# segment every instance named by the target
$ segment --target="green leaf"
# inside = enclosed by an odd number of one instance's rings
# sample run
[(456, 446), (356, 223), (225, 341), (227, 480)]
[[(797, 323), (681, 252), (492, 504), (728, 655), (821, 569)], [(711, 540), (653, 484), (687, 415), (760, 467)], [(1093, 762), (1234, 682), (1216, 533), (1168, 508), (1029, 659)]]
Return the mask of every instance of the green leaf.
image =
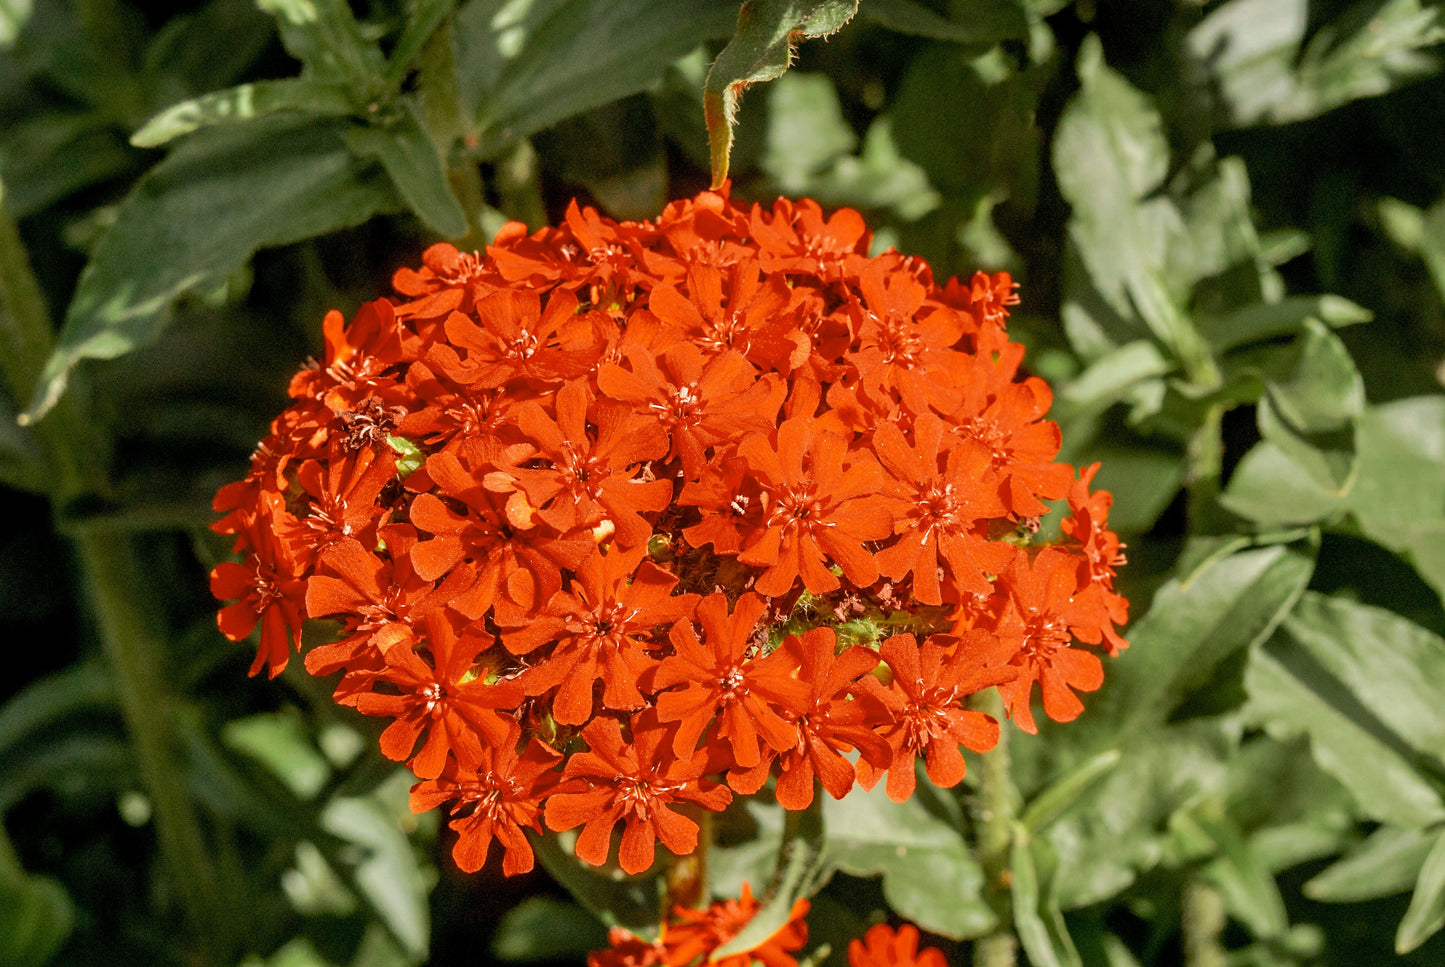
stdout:
[(785, 817), (782, 839), (775, 873), (762, 898), (761, 906), (743, 929), (712, 953), (710, 959), (720, 960), (755, 949), (789, 922), (797, 901), (810, 896), (824, 885), (831, 874), (825, 844), (822, 803), (815, 801), (810, 808), (798, 811), (788, 811)]
[(1082, 962), (1070, 936), (1052, 891), (1042, 887), (1036, 853), (1047, 845), (1040, 841), (1033, 841), (1021, 825), (1016, 824), (1010, 849), (1011, 895), (1015, 930), (1030, 962), (1038, 967), (1082, 967)]
[(1198, 323), (1202, 333), (1214, 348), (1219, 352), (1297, 332), (1310, 320), (1317, 320), (1333, 328), (1337, 328), (1371, 321), (1373, 313), (1350, 301), (1334, 295), (1290, 297), (1275, 303), (1256, 303), (1224, 315), (1199, 315)]
[(130, 142), (134, 147), (155, 148), (202, 127), (239, 122), (278, 112), (296, 112), (320, 116), (344, 116), (355, 111), (352, 89), (346, 84), (297, 78), (255, 82), (208, 94), (172, 105), (154, 117), (132, 135)]
[(1150, 275), (1164, 273), (1168, 251), (1187, 230), (1177, 207), (1166, 197), (1157, 194), (1168, 172), (1169, 149), (1158, 113), (1149, 98), (1104, 64), (1099, 38), (1090, 35), (1079, 50), (1078, 69), (1081, 87), (1065, 108), (1053, 140), (1053, 164), (1060, 191), (1073, 210), (1069, 223), (1069, 238), (1094, 287), (1129, 329), (1108, 334), (1115, 346), (1150, 333), (1137, 319), (1129, 290), (1130, 282), (1142, 286)]
[(823, 806), (829, 866), (855, 876), (881, 875), (884, 895), (893, 910), (922, 928), (955, 939), (979, 936), (993, 927), (997, 919), (982, 898), (984, 876), (961, 833), (961, 817), (947, 818), (945, 799), (922, 782), (914, 796), (901, 805), (887, 798), (882, 783), (867, 793), (858, 788), (842, 800), (827, 800)]
[(736, 112), (742, 90), (750, 84), (779, 78), (791, 64), (794, 44), (801, 40), (829, 36), (848, 22), (858, 9), (859, 0), (745, 0), (738, 14), (735, 32), (728, 44), (718, 55), (708, 73), (704, 88), (704, 112), (708, 129), (711, 154), (712, 188), (719, 188), (727, 178)]
[(1427, 856), (1439, 836), (1439, 831), (1383, 825), (1342, 858), (1303, 884), (1302, 893), (1311, 899), (1322, 902), (1353, 903), (1405, 892), (1415, 883)]
[(1346, 498), (1346, 507), (1367, 537), (1407, 558), (1429, 585), (1445, 600), (1445, 400), (1437, 395), (1404, 399), (1366, 409), (1355, 432), (1358, 461), (1354, 486)]
[(1342, 496), (1338, 491), (1324, 487), (1291, 455), (1274, 442), (1262, 441), (1246, 453), (1235, 470), (1219, 502), (1224, 508), (1263, 527), (1291, 526), (1329, 520), (1342, 509)]
[(1307, 733), (1315, 760), (1348, 788), (1367, 816), (1384, 822), (1417, 827), (1445, 820), (1445, 808), (1437, 786), (1419, 770), (1428, 761), (1439, 770), (1442, 726), (1438, 714), (1438, 698), (1445, 676), (1445, 641), (1394, 614), (1344, 600), (1308, 593), (1265, 645), (1252, 651), (1244, 678), (1252, 717), (1278, 738)]
[(20, 218), (39, 212), (83, 189), (127, 174), (138, 167), (138, 160), (115, 129), (112, 119), (97, 111), (76, 112), (54, 110), (4, 125), (0, 132), (0, 170), (3, 174), (6, 207), (15, 217)]
[(197, 132), (143, 178), (125, 201), (78, 282), (57, 347), (46, 366), (24, 420), (31, 421), (43, 416), (64, 391), (71, 370), (83, 359), (113, 359), (153, 340), (169, 322), (176, 298), (216, 287), (261, 248), (286, 244), (358, 224), (378, 212), (399, 207), (390, 186), (349, 151), (336, 124), (267, 117), (250, 123)]
[(1336, 335), (1318, 321), (1308, 318), (1302, 325), (1301, 336), (1263, 373), (1268, 396), (1277, 414), (1295, 430), (1305, 434), (1318, 434), (1336, 430), (1348, 424), (1362, 413), (1365, 401), (1363, 381), (1348, 350)]
[(29, 19), (32, 11), (32, 0), (0, 0), (0, 48), (6, 48), (13, 44), (15, 40)]
[(1061, 422), (1080, 419), (1096, 415), (1121, 400), (1141, 382), (1163, 376), (1175, 369), (1176, 364), (1161, 353), (1155, 343), (1141, 339), (1131, 341), (1092, 361), (1089, 366), (1060, 389), (1051, 418)]
[(942, 16), (915, 0), (864, 0), (859, 9), (863, 17), (896, 32), (934, 39), (971, 44), (993, 44), (1003, 40), (1027, 37), (1028, 21), (1018, 5), (1007, 0), (973, 0), (965, 5), (956, 5), (948, 17)]
[(1202, 63), (1219, 91), (1225, 116), (1233, 125), (1282, 124), (1310, 118), (1357, 99), (1381, 95), (1403, 83), (1438, 71), (1438, 58), (1422, 51), (1445, 40), (1445, 28), (1439, 8), (1414, 0), (1358, 3), (1334, 22), (1312, 31), (1309, 0), (1233, 0), (1215, 9), (1188, 34), (1188, 50)]
[(405, 799), (413, 776), (405, 770), (394, 772), (391, 779), (366, 797), (340, 797), (329, 801), (321, 815), (321, 826), (328, 832), (362, 849), (362, 858), (352, 873), (356, 886), (407, 953), (424, 960), (429, 946), (430, 922), (428, 899), (432, 879), (420, 863), (403, 829), (402, 822), (412, 820)]
[(493, 956), (502, 961), (583, 960), (589, 952), (606, 947), (607, 931), (589, 914), (577, 904), (543, 896), (532, 896), (507, 911), (497, 926), (490, 945)]
[(829, 78), (820, 74), (808, 74), (792, 71), (779, 78), (768, 90), (769, 110), (765, 149), (761, 159), (761, 166), (785, 193), (798, 194), (809, 190), (812, 176), (855, 148), (857, 138), (844, 118), (836, 87)]
[(1119, 749), (1110, 749), (1093, 756), (1080, 765), (1069, 771), (1031, 801), (1020, 820), (1021, 825), (1031, 835), (1037, 835), (1067, 812), (1085, 792), (1101, 780), (1118, 765), (1121, 755)]
[(1396, 952), (1403, 955), (1416, 949), (1445, 925), (1445, 832), (1439, 832), (1422, 866), (1409, 907), (1398, 928), (1395, 943)]
[(228, 748), (246, 753), (261, 762), (299, 798), (308, 799), (316, 797), (332, 773), (326, 760), (316, 748), (303, 723), (292, 708), (284, 712), (266, 713), (228, 721), (222, 730), (222, 740)]
[(385, 70), (385, 80), (388, 87), (395, 88), (404, 79), (432, 35), (457, 6), (457, 0), (418, 0), (408, 5), (408, 14), (403, 31), (393, 48)]
[(381, 79), (383, 63), (381, 54), (375, 43), (365, 39), (347, 0), (256, 0), (259, 7), (276, 18), (282, 41), (288, 52), (305, 66), (308, 78), (351, 85), (363, 101), (379, 95), (382, 89)]
[(106, 665), (100, 662), (86, 662), (75, 664), (30, 683), (0, 706), (0, 753), (8, 757), (15, 754), (19, 746), (42, 730), (55, 734), (63, 720), (79, 712), (114, 707), (115, 695), (113, 678)]
[(477, 4), (477, 12), (460, 11), (456, 21), (460, 78), (465, 94), (477, 104), (477, 151), (484, 158), (494, 158), (530, 134), (573, 115), (641, 91), (660, 80), (669, 65), (705, 41), (726, 36), (732, 20), (731, 6), (710, 0), (557, 0), (539, 5), (534, 18), (520, 23), (511, 18), (517, 5)]
[(1207, 562), (1168, 581), (1155, 595), (1150, 610), (1128, 630), (1129, 649), (1111, 662), (1102, 691), (1088, 699), (1089, 709), (1074, 731), (1086, 729), (1090, 744), (1101, 750), (1118, 746), (1135, 730), (1159, 723), (1189, 694), (1208, 681), (1217, 665), (1229, 656), (1268, 637), (1303, 592), (1314, 569), (1314, 549), (1289, 545), (1275, 545), (1239, 551)]
[(1172, 822), (1189, 828), (1209, 839), (1219, 857), (1204, 868), (1203, 875), (1219, 889), (1232, 916), (1247, 927), (1255, 937), (1265, 939), (1280, 938), (1287, 932), (1289, 925), (1284, 903), (1272, 874), (1254, 855), (1240, 830), (1224, 817), (1211, 815), (1209, 809), (1198, 809), (1175, 815)]
[(467, 219), (449, 184), (445, 161), (408, 103), (395, 119), (382, 124), (351, 128), (345, 132), (346, 143), (359, 157), (378, 160), (410, 208), (432, 229), (445, 238), (458, 238), (468, 231)]
[(50, 962), (72, 932), (75, 919), (74, 907), (63, 886), (53, 878), (41, 876), (22, 876), (18, 878), (0, 880), (0, 962), (9, 967), (41, 967)]
[(577, 858), (572, 851), (575, 834), (527, 835), (539, 864), (603, 925), (608, 927), (619, 926), (639, 934), (650, 936), (654, 934), (663, 915), (664, 884), (659, 863), (645, 874), (631, 877), (616, 866), (594, 867)]

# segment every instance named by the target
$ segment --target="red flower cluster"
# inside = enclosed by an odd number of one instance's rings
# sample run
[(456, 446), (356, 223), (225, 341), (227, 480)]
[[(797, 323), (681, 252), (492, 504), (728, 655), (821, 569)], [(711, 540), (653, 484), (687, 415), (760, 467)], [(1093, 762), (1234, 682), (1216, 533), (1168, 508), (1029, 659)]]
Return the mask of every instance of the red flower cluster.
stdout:
[[(280, 673), (307, 619), (332, 619), (340, 630), (304, 655), (312, 674), (341, 673), (337, 701), (389, 719), (381, 749), (416, 772), (413, 809), (450, 804), (459, 866), (475, 870), (498, 839), (510, 874), (533, 865), (524, 829), (579, 830), (576, 855), (601, 865), (621, 823), (620, 865), (632, 873), (651, 865), (657, 841), (678, 855), (693, 850), (699, 827), (678, 806), (717, 810), (775, 778), (777, 800), (791, 810), (809, 805), (817, 779), (833, 797), (882, 780), (895, 800), (912, 794), (917, 757), (934, 783), (950, 787), (964, 776), (960, 748), (991, 749), (999, 724), (962, 704), (968, 694), (998, 684), (1014, 720), (1031, 732), (1034, 683), (1051, 718), (1071, 720), (1103, 676), (1094, 645), (1114, 654), (1128, 603), (1112, 589), (1121, 545), (1106, 526), (1110, 497), (1054, 460), (1060, 443), (1045, 383), (1018, 373), (1023, 351), (1004, 331), (1014, 286), (1005, 273), (936, 286), (926, 265), (892, 252), (871, 258), (861, 217), (845, 209), (826, 220), (812, 201), (743, 209), (716, 193), (670, 205), (655, 222), (614, 222), (573, 204), (563, 226), (533, 233), (509, 224), (483, 257), (438, 244), (393, 280), (401, 298), (367, 303), (349, 324), (334, 310), (324, 321), (325, 359), (301, 371), (245, 479), (222, 488), (214, 504), (245, 563), (220, 564), (211, 575), (223, 634), (239, 641), (261, 627), (254, 672)], [(1069, 503), (1061, 544), (1033, 548), (1029, 537), (1051, 499)]]
[(746, 950), (715, 958), (715, 954), (753, 920), (761, 906), (745, 882), (739, 899), (718, 901), (702, 911), (678, 906), (664, 924), (657, 939), (650, 942), (616, 926), (609, 933), (609, 949), (589, 954), (587, 967), (691, 967), (696, 964), (707, 964), (719, 967), (750, 967), (756, 961), (767, 967), (799, 967), (793, 954), (807, 942), (807, 926), (804, 918), (810, 907), (809, 900), (800, 899), (795, 902), (786, 923), (758, 944)]

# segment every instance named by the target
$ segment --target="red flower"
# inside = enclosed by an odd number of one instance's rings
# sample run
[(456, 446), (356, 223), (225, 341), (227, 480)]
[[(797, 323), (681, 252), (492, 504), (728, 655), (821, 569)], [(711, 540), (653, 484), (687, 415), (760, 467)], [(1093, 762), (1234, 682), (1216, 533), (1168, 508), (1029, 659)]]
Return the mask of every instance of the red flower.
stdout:
[[(859, 682), (888, 708), (892, 721), (878, 730), (893, 750), (886, 791), (891, 800), (904, 803), (915, 790), (915, 757), (923, 754), (928, 777), (935, 786), (948, 789), (963, 779), (966, 769), (959, 745), (982, 754), (998, 743), (999, 725), (991, 716), (962, 708), (961, 702), (970, 694), (1015, 678), (1019, 671), (1006, 664), (1010, 649), (1001, 654), (997, 637), (978, 633), (963, 641), (935, 634), (918, 646), (910, 633), (887, 638), (880, 647), (880, 654), (893, 674), (888, 689), (867, 676)], [(857, 764), (859, 782), (870, 789), (883, 772), (864, 759)]]
[(718, 592), (701, 600), (695, 613), (704, 630), (706, 647), (699, 641), (690, 620), (675, 623), (670, 634), (675, 653), (663, 661), (652, 681), (660, 722), (679, 722), (672, 744), (678, 757), (693, 753), (704, 730), (716, 719), (716, 736), (727, 741), (734, 763), (745, 770), (756, 766), (761, 762), (760, 740), (779, 753), (796, 744), (795, 726), (784, 715), (799, 716), (805, 711), (809, 694), (807, 685), (792, 675), (797, 666), (788, 651), (779, 649), (766, 656), (751, 657), (767, 602), (753, 593), (744, 593), (729, 617), (726, 596)]
[(947, 963), (940, 949), (930, 947), (918, 950), (919, 932), (912, 924), (904, 924), (896, 930), (886, 924), (877, 924), (869, 929), (861, 940), (853, 940), (849, 942), (848, 957), (850, 967), (947, 967)]
[(507, 876), (532, 870), (533, 852), (522, 829), (541, 831), (542, 799), (565, 787), (555, 767), (561, 756), (537, 739), (528, 739), (520, 754), (517, 749), (521, 729), (513, 722), (505, 739), (495, 746), (483, 746), (477, 759), (451, 762), (439, 777), (414, 785), (410, 798), (410, 811), (419, 813), (452, 802), (450, 827), (461, 835), (452, 852), (459, 868), (467, 872), (476, 872), (485, 862), (493, 837), (501, 842), (505, 851), (503, 871)]
[(756, 582), (757, 591), (775, 598), (788, 592), (800, 576), (809, 593), (819, 594), (836, 590), (841, 584), (825, 565), (828, 559), (839, 565), (852, 585), (865, 587), (878, 578), (878, 568), (863, 543), (889, 536), (894, 522), (886, 501), (871, 498), (883, 487), (877, 464), (866, 451), (849, 452), (844, 438), (834, 433), (816, 430), (812, 418), (800, 417), (787, 420), (777, 430), (775, 444), (759, 433), (747, 437), (738, 448), (764, 491), (767, 528), (742, 549), (738, 561), (766, 569)]
[(676, 907), (672, 920), (664, 930), (662, 941), (666, 963), (674, 967), (685, 967), (699, 961), (717, 967), (749, 967), (755, 960), (767, 967), (797, 967), (798, 961), (791, 955), (806, 943), (808, 934), (805, 917), (810, 907), (809, 900), (800, 898), (794, 902), (787, 922), (755, 946), (722, 958), (714, 958), (713, 954), (740, 933), (754, 918), (761, 905), (752, 895), (749, 884), (743, 883), (739, 899), (715, 902), (704, 911)]
[(612, 831), (619, 821), (625, 824), (619, 855), (620, 866), (628, 873), (641, 873), (653, 864), (655, 842), (660, 842), (676, 855), (690, 854), (697, 845), (698, 825), (670, 807), (689, 802), (717, 812), (731, 801), (729, 789), (703, 778), (707, 770), (706, 753), (700, 752), (685, 760), (673, 755), (666, 734), (651, 712), (631, 718), (631, 741), (625, 743), (617, 720), (599, 717), (581, 731), (590, 749), (570, 756), (564, 774), (569, 779), (584, 779), (591, 787), (581, 792), (559, 792), (548, 799), (545, 812), (547, 827), (559, 832), (583, 826), (575, 847), (576, 856), (597, 867), (607, 861)]

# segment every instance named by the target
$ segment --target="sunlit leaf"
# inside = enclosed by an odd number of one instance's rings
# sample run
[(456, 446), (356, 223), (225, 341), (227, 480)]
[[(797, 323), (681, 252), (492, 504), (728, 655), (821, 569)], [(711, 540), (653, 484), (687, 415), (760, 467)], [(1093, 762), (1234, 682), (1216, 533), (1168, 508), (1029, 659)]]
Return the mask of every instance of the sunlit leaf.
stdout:
[(1417, 880), (1409, 908), (1401, 922), (1396, 937), (1395, 950), (1402, 955), (1414, 950), (1445, 926), (1445, 832), (1439, 832), (1425, 859)]
[(1305, 883), (1302, 889), (1306, 896), (1317, 901), (1347, 903), (1364, 901), (1403, 892), (1410, 889), (1416, 881), (1427, 856), (1439, 835), (1438, 831), (1394, 826), (1382, 826), (1333, 864)]
[(384, 123), (352, 127), (345, 132), (346, 143), (358, 156), (374, 159), (380, 163), (407, 204), (429, 228), (446, 238), (458, 238), (468, 230), (467, 219), (448, 182), (446, 163), (409, 104), (404, 106), (396, 117)]
[(736, 112), (742, 91), (750, 84), (777, 79), (790, 67), (794, 44), (806, 39), (825, 37), (840, 29), (857, 11), (859, 0), (745, 0), (737, 16), (736, 28), (730, 41), (714, 61), (705, 81), (704, 106), (711, 152), (712, 186), (717, 189), (727, 178)]
[(295, 78), (250, 83), (178, 103), (162, 111), (131, 136), (131, 145), (144, 148), (157, 147), (202, 127), (245, 121), (276, 112), (294, 112), (324, 116), (343, 116), (355, 110), (352, 91), (347, 84)]

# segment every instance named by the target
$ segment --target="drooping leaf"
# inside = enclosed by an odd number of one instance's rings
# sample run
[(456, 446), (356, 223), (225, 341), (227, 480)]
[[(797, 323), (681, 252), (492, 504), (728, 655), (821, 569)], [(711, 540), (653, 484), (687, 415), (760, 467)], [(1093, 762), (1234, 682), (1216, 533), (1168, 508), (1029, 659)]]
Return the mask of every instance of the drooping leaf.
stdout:
[(131, 136), (131, 144), (136, 147), (155, 148), (202, 127), (239, 122), (278, 112), (294, 112), (322, 116), (343, 116), (356, 110), (351, 87), (343, 83), (292, 78), (272, 81), (260, 81), (206, 94), (171, 106), (154, 117)]
[(1288, 930), (1288, 919), (1283, 900), (1271, 871), (1257, 860), (1239, 829), (1223, 815), (1211, 815), (1210, 810), (1202, 808), (1176, 815), (1173, 822), (1189, 826), (1211, 842), (1219, 857), (1205, 867), (1203, 875), (1218, 888), (1231, 915), (1246, 926), (1258, 938), (1279, 938)]
[(664, 882), (657, 865), (645, 874), (634, 876), (626, 874), (618, 867), (591, 867), (572, 853), (574, 834), (528, 835), (538, 863), (605, 927), (620, 926), (639, 934), (650, 935), (655, 932), (663, 914)]
[(811, 808), (787, 812), (775, 872), (764, 893), (761, 905), (746, 926), (713, 953), (712, 958), (718, 960), (755, 949), (789, 922), (797, 901), (810, 896), (824, 885), (831, 874), (825, 843), (823, 813), (816, 801)]
[(1311, 594), (1305, 596), (1268, 642), (1251, 653), (1244, 678), (1252, 716), (1278, 737), (1307, 733), (1315, 760), (1348, 788), (1366, 815), (1384, 822), (1417, 827), (1445, 820), (1445, 804), (1435, 783), (1420, 771), (1425, 760), (1440, 761), (1438, 698), (1445, 669), (1445, 641), (1396, 615), (1349, 601)]
[[(705, 41), (727, 36), (733, 16), (731, 6), (707, 0), (554, 0), (531, 11), (511, 5), (480, 4), (475, 12), (459, 14), (455, 25), (459, 51), (458, 69), (465, 97), (477, 103), (477, 151), (484, 157), (495, 157), (529, 135), (560, 120), (635, 93), (660, 80), (669, 65)], [(527, 19), (510, 19), (518, 11)]]
[(405, 103), (396, 117), (388, 122), (349, 128), (345, 134), (347, 144), (358, 156), (377, 160), (385, 170), (403, 199), (426, 225), (445, 238), (458, 238), (469, 230), (467, 219), (448, 182), (446, 163), (410, 105)]
[(1395, 826), (1381, 826), (1342, 858), (1305, 883), (1302, 890), (1306, 896), (1317, 901), (1347, 903), (1363, 901), (1405, 892), (1416, 882), (1426, 858), (1439, 835), (1439, 831)]
[(1414, 950), (1445, 926), (1445, 831), (1438, 833), (1421, 869), (1409, 907), (1398, 928), (1395, 944), (1396, 952), (1402, 955)]
[(289, 243), (360, 223), (379, 211), (395, 209), (400, 204), (387, 181), (347, 148), (337, 124), (273, 117), (241, 125), (198, 131), (142, 179), (123, 204), (80, 279), (57, 348), (47, 364), (25, 418), (38, 420), (64, 391), (71, 369), (82, 360), (115, 358), (153, 340), (169, 321), (176, 298), (216, 286), (243, 265), (257, 249)]
[(742, 91), (750, 84), (777, 79), (791, 64), (794, 44), (802, 40), (829, 36), (846, 24), (858, 10), (859, 0), (745, 0), (737, 16), (736, 28), (727, 46), (719, 53), (707, 75), (704, 90), (704, 110), (709, 136), (713, 188), (720, 187), (727, 178), (736, 111)]

